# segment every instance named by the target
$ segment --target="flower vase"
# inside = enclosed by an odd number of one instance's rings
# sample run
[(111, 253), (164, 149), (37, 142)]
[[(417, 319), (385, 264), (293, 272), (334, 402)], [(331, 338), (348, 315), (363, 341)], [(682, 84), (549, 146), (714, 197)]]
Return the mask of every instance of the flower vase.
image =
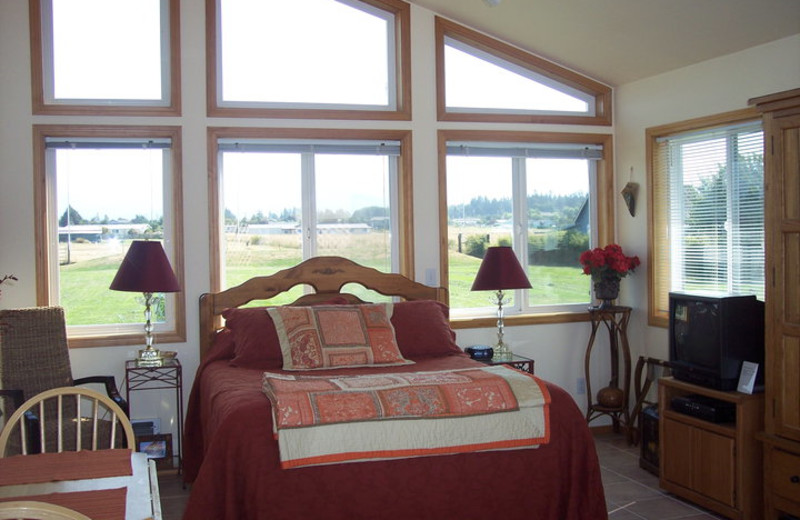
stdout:
[(620, 286), (620, 278), (616, 277), (603, 277), (594, 280), (594, 291), (595, 297), (601, 301), (600, 305), (595, 308), (603, 309), (613, 307), (613, 301), (618, 297)]

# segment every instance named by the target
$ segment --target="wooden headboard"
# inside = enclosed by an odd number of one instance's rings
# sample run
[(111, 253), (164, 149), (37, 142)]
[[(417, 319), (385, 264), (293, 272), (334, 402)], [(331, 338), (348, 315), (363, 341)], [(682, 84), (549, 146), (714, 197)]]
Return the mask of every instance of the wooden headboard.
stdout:
[(387, 296), (396, 296), (406, 300), (436, 300), (448, 304), (448, 290), (443, 287), (429, 287), (399, 274), (385, 273), (372, 268), (362, 266), (346, 258), (329, 256), (313, 257), (293, 267), (282, 270), (272, 275), (252, 278), (239, 285), (217, 293), (205, 293), (200, 298), (200, 360), (204, 359), (212, 344), (215, 334), (223, 326), (221, 314), (226, 309), (240, 306), (256, 300), (268, 300), (301, 284), (309, 285), (315, 292), (300, 297), (292, 304), (297, 305), (307, 305), (329, 300), (334, 297), (340, 296), (355, 303), (363, 302), (353, 294), (340, 292), (344, 285), (350, 283), (358, 283), (366, 288)]

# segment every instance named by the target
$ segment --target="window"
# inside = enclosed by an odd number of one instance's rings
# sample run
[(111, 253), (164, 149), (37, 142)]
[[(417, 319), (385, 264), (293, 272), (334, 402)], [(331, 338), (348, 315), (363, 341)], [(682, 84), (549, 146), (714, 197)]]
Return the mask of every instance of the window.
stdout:
[[(143, 332), (143, 298), (141, 294), (110, 291), (109, 286), (132, 240), (144, 238), (162, 241), (181, 286), (183, 274), (180, 169), (176, 158), (180, 158), (180, 134), (177, 128), (49, 126), (35, 126), (36, 181), (37, 297), (38, 305), (59, 305), (65, 308), (70, 346), (130, 344), (132, 338), (141, 339)], [(183, 340), (185, 336), (184, 300), (182, 293), (158, 295), (154, 314), (155, 332), (160, 341)]]
[(385, 272), (401, 272), (409, 257), (403, 253), (409, 247), (401, 237), (411, 237), (410, 225), (406, 221), (410, 213), (399, 201), (407, 199), (408, 173), (404, 171), (403, 148), (410, 136), (405, 132), (339, 132), (283, 131), (295, 137), (275, 137), (282, 132), (263, 131), (266, 135), (258, 137), (257, 130), (235, 136), (235, 131), (212, 131), (212, 139), (217, 151), (217, 180), (211, 189), (216, 194), (219, 229), (219, 247), (214, 246), (220, 257), (219, 287), (228, 288), (254, 276), (270, 274), (315, 256), (341, 256)]
[(666, 326), (668, 313), (668, 292), (673, 291), (755, 294), (764, 300), (764, 218), (763, 134), (760, 120), (754, 118), (752, 110), (738, 112), (651, 129), (647, 131), (650, 148), (650, 183), (652, 187), (650, 245), (652, 253), (650, 271), (652, 291), (650, 305), (650, 323)]
[(339, 118), (350, 119), (408, 119), (410, 115), (410, 94), (407, 84), (408, 71), (409, 5), (397, 0), (295, 0), (288, 2), (253, 0), (208, 0), (215, 8), (210, 9), (208, 61), (211, 115), (240, 116)]
[(612, 203), (603, 197), (612, 176), (605, 155), (610, 146), (610, 136), (579, 134), (492, 133), (471, 131), (444, 131), (440, 133), (441, 152), (446, 155), (442, 189), (446, 217), (442, 233), (447, 236), (447, 250), (441, 253), (447, 264), (442, 268), (450, 293), (451, 316), (457, 318), (488, 316), (497, 311), (486, 292), (471, 292), (471, 286), (487, 247), (507, 244), (513, 247), (532, 284), (532, 289), (514, 291), (507, 309), (509, 315), (525, 315), (584, 310), (590, 301), (590, 279), (583, 275), (578, 259), (581, 252), (608, 239), (613, 228), (613, 216), (608, 213)]
[(152, 115), (180, 115), (179, 0), (31, 0), (31, 16), (33, 95), (34, 114), (75, 114), (88, 113)]
[(546, 123), (611, 124), (611, 88), (528, 53), (451, 22), (436, 17), (437, 86), (438, 117), (442, 121), (480, 121)]

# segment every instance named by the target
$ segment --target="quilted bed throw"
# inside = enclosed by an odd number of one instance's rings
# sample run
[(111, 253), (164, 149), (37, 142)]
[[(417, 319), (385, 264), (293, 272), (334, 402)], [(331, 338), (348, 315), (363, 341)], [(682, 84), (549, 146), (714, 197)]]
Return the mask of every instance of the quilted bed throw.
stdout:
[(286, 469), (310, 465), (515, 448), (532, 448), (549, 441), (549, 395), (544, 384), (534, 376), (503, 365), (444, 371), (323, 377), (264, 372), (262, 388), (272, 404), (274, 431), (278, 439), (282, 467)]

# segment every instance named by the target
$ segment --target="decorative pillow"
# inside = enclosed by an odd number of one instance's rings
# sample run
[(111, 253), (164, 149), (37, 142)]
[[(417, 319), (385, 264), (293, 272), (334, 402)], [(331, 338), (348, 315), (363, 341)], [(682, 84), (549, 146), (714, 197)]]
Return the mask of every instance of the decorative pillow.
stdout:
[(263, 370), (280, 369), (283, 361), (278, 336), (272, 319), (267, 312), (265, 307), (253, 307), (249, 308), (232, 308), (224, 310), (222, 315), (225, 319), (225, 326), (233, 333), (234, 341), (234, 356), (229, 365), (246, 368), (254, 368)]
[(449, 308), (444, 304), (434, 300), (417, 300), (394, 303), (391, 318), (400, 351), (404, 357), (413, 359), (431, 357), (437, 357), (463, 353), (462, 349), (455, 343), (456, 333), (450, 328), (449, 319)]
[(389, 318), (392, 308), (391, 304), (361, 304), (357, 305), (328, 305), (305, 307), (288, 306), (267, 308), (267, 312), (274, 322), (280, 343), (284, 370), (298, 370), (321, 369), (370, 365), (396, 365), (414, 363), (403, 358), (396, 341), (394, 328)]

